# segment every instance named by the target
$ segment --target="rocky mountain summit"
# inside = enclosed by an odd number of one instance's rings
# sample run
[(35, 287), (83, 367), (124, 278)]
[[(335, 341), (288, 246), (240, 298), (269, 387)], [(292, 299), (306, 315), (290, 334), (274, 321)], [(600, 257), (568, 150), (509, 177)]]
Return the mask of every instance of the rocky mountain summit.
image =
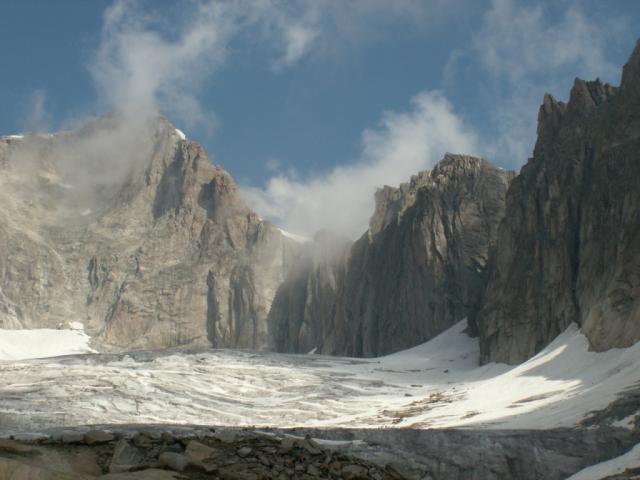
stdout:
[(212, 345), (220, 347), (265, 348), (266, 319), (275, 291), (284, 277), (287, 263), (298, 244), (284, 237), (276, 227), (262, 220), (244, 204), (229, 173), (211, 163), (201, 146), (187, 139), (162, 117), (131, 119), (112, 114), (69, 134), (0, 137), (0, 328), (35, 328), (64, 326), (71, 321), (80, 321), (103, 349), (159, 348), (182, 345)]
[(473, 316), (472, 325), (479, 333), (482, 362), (519, 363), (536, 354), (572, 322), (576, 322), (589, 338), (592, 348), (597, 351), (629, 346), (640, 340), (640, 168), (640, 40), (624, 68), (620, 87), (576, 79), (567, 104), (546, 95), (539, 113), (538, 137), (533, 156), (512, 183), (507, 195), (505, 215), (498, 231), (496, 253), (490, 262), (488, 283), (478, 310)]
[(316, 237), (314, 244), (308, 246), (299, 263), (278, 291), (269, 317), (275, 348), (280, 351), (305, 352), (316, 348), (320, 353), (359, 356), (377, 356), (400, 350), (426, 341), (465, 317), (477, 300), (483, 284), (484, 271), (496, 234), (497, 227), (504, 214), (504, 198), (513, 173), (495, 167), (486, 160), (460, 155), (447, 154), (431, 171), (423, 171), (397, 188), (387, 186), (376, 192), (376, 207), (367, 232), (352, 245), (326, 234)]

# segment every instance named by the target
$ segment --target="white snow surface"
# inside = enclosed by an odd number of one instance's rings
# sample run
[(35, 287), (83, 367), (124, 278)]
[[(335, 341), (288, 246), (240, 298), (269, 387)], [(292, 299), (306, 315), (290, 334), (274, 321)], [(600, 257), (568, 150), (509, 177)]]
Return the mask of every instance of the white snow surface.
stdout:
[(311, 241), (309, 238), (304, 236), (292, 233), (280, 228), (278, 228), (282, 235), (299, 243), (305, 243)]
[[(0, 361), (22, 360), (29, 359), (95, 352), (89, 346), (90, 337), (84, 333), (82, 324), (78, 322), (70, 322), (70, 329), (44, 329), (20, 330), (0, 329)], [(0, 372), (4, 366), (0, 363)]]
[(627, 469), (636, 468), (640, 468), (640, 444), (639, 444), (623, 455), (610, 460), (586, 468), (568, 478), (567, 480), (599, 480), (614, 475), (622, 473)]
[[(478, 365), (478, 342), (463, 333), (465, 322), (461, 322), (431, 341), (403, 352), (375, 359), (336, 358), (319, 355), (290, 355), (228, 350), (170, 350), (72, 356), (46, 359), (0, 362), (0, 433), (37, 432), (50, 427), (63, 427), (87, 424), (202, 424), (220, 426), (386, 428), (394, 427), (427, 428), (456, 427), (489, 428), (546, 428), (577, 425), (590, 411), (603, 409), (624, 390), (640, 383), (640, 343), (633, 347), (600, 353), (589, 352), (587, 339), (573, 325), (535, 357), (516, 368), (501, 364)], [(8, 345), (23, 345), (15, 340)]]
[(185, 133), (180, 130), (176, 128), (175, 130), (178, 135), (181, 138), (179, 139), (185, 140), (186, 138), (186, 137)]

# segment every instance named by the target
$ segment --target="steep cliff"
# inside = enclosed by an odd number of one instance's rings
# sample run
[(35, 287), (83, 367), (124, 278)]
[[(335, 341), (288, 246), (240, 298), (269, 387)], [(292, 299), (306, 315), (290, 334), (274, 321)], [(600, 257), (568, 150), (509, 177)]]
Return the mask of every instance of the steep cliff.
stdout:
[(188, 344), (233, 347), (265, 348), (267, 344), (266, 318), (275, 292), (284, 277), (289, 256), (298, 248), (296, 243), (284, 237), (277, 228), (263, 221), (244, 204), (230, 176), (221, 167), (214, 167), (200, 146), (188, 140), (162, 117), (131, 119), (112, 114), (76, 131), (47, 136), (0, 137), (0, 328), (53, 327), (79, 320), (103, 348), (157, 348)]
[(484, 271), (498, 224), (504, 213), (504, 198), (512, 173), (494, 167), (488, 161), (466, 156), (448, 154), (433, 170), (422, 172), (398, 188), (385, 187), (376, 193), (376, 209), (367, 232), (350, 247), (346, 242), (324, 235), (316, 239), (276, 295), (269, 320), (274, 336), (274, 348), (278, 350), (304, 352), (315, 348), (326, 354), (365, 356), (382, 355), (424, 342), (465, 317), (476, 301), (482, 287)]
[(576, 79), (567, 105), (546, 94), (539, 113), (538, 137), (533, 156), (512, 183), (508, 193), (505, 219), (500, 225), (495, 256), (491, 261), (488, 284), (483, 296), (482, 308), (472, 316), (471, 326), (479, 332), (482, 361), (518, 363), (534, 355), (572, 322), (577, 322), (588, 337), (595, 351), (628, 346), (640, 340), (640, 176), (640, 41), (624, 68), (620, 87)]

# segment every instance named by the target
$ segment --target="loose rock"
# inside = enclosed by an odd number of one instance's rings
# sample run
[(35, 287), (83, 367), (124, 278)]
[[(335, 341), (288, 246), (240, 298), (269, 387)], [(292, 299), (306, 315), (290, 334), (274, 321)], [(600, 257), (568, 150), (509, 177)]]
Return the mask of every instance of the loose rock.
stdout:
[(181, 472), (185, 470), (190, 463), (189, 459), (185, 456), (177, 453), (171, 452), (165, 452), (160, 455), (159, 460), (168, 467), (176, 471)]
[(98, 430), (93, 430), (85, 434), (83, 439), (86, 444), (91, 445), (105, 443), (115, 440), (115, 436), (112, 434), (104, 431)]

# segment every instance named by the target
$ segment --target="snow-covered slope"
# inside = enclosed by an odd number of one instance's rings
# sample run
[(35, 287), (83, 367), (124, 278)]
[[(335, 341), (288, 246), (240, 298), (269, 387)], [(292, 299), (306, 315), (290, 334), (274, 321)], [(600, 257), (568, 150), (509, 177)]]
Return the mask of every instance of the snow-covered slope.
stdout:
[(123, 354), (105, 354), (0, 363), (0, 425), (4, 432), (34, 430), (47, 427), (93, 423), (168, 423), (229, 425), (329, 427), (413, 427), (533, 428), (537, 429), (576, 425), (591, 411), (604, 408), (623, 390), (640, 382), (640, 345), (601, 353), (589, 353), (586, 338), (572, 326), (536, 357), (515, 368), (499, 364), (477, 367), (478, 343), (463, 333), (465, 323), (460, 323), (423, 346), (385, 357), (369, 360), (306, 355), (285, 355), (226, 350), (178, 351), (152, 351)]
[(72, 322), (69, 329), (49, 329), (15, 330), (0, 329), (0, 360), (19, 360), (77, 354), (94, 352), (89, 346), (90, 337), (83, 332), (82, 325), (76, 322)]
[(613, 459), (587, 468), (571, 476), (568, 480), (599, 480), (614, 475), (620, 474), (624, 472), (628, 469), (640, 469), (640, 443), (631, 450), (622, 456)]

